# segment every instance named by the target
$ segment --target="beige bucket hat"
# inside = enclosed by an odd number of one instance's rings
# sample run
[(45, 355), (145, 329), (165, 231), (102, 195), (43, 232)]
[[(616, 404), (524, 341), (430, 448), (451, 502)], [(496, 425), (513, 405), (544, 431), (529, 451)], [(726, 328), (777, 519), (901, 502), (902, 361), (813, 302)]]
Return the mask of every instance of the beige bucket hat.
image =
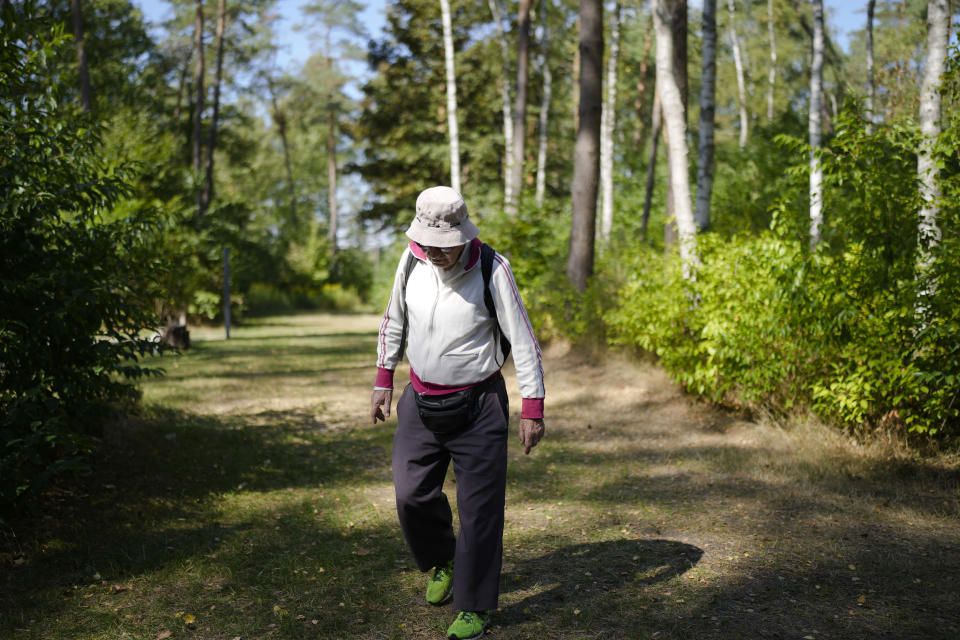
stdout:
[(466, 205), (460, 193), (449, 187), (436, 185), (421, 192), (416, 200), (416, 215), (406, 233), (411, 240), (425, 246), (440, 247), (452, 247), (464, 244), (479, 236), (479, 230), (469, 219)]

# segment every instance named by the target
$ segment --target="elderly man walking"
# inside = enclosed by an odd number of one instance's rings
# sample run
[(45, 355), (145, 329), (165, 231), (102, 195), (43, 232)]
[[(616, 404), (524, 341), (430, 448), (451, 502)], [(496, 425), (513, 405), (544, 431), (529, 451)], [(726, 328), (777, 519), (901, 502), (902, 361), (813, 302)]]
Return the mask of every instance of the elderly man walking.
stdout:
[[(544, 435), (544, 390), (541, 352), (507, 260), (478, 239), (479, 229), (471, 222), (463, 197), (453, 188), (441, 186), (425, 189), (417, 198), (415, 216), (406, 233), (411, 240), (398, 265), (392, 291), (379, 331), (377, 376), (371, 402), (371, 417), (374, 423), (391, 415), (394, 370), (406, 351), (410, 367), (410, 384), (405, 387), (396, 406), (398, 421), (393, 447), (393, 470), (398, 516), (406, 541), (421, 571), (434, 570), (426, 589), (426, 602), (439, 606), (452, 598), (458, 612), (446, 635), (452, 640), (478, 639), (490, 624), (490, 611), (497, 607), (502, 559), (509, 412), (506, 388), (500, 370), (511, 350), (522, 400), (518, 435), (527, 455)], [(454, 535), (451, 508), (442, 486), (451, 460), (455, 470), (459, 531)]]

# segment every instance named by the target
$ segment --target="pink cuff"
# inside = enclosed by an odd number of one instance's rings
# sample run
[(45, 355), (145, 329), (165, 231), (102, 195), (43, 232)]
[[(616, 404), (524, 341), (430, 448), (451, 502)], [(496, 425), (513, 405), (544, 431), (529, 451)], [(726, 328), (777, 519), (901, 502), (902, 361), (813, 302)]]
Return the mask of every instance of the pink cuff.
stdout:
[(543, 419), (544, 415), (544, 398), (522, 398), (521, 418), (530, 419)]
[(375, 385), (376, 387), (393, 388), (394, 371), (383, 368), (378, 368)]

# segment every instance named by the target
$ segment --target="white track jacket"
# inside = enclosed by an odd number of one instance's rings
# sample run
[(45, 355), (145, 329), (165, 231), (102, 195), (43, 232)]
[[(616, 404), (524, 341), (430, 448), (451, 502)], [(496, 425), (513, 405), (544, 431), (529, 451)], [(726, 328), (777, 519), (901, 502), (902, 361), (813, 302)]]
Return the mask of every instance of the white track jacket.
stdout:
[[(379, 331), (376, 388), (393, 389), (393, 374), (400, 357), (404, 315), (408, 318), (406, 355), (410, 365), (411, 382), (418, 393), (441, 394), (475, 385), (496, 374), (504, 363), (500, 345), (495, 341), (494, 322), (484, 302), (483, 280), (480, 265), (480, 240), (475, 238), (464, 250), (458, 263), (446, 271), (432, 265), (417, 245), (411, 242), (400, 258), (390, 298)], [(502, 333), (510, 342), (522, 401), (521, 418), (542, 418), (544, 393), (542, 354), (523, 304), (508, 262), (502, 255), (495, 254), (490, 282), (490, 289)], [(411, 252), (418, 259), (405, 286), (404, 282), (407, 259)]]

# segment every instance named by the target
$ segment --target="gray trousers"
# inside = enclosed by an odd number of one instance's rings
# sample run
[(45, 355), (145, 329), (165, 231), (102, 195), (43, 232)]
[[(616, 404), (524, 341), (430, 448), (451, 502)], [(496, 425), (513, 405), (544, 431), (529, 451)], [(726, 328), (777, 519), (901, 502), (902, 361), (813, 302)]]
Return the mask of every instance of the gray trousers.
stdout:
[[(398, 516), (407, 543), (420, 570), (425, 572), (454, 558), (454, 604), (457, 609), (471, 611), (497, 609), (502, 555), (507, 460), (508, 402), (504, 379), (499, 375), (488, 383), (478, 416), (467, 429), (452, 435), (435, 434), (422, 424), (416, 407), (414, 391), (408, 384), (397, 405), (398, 425), (394, 439), (392, 457)], [(456, 537), (453, 532), (451, 507), (442, 489), (449, 463), (453, 460), (460, 527)]]

